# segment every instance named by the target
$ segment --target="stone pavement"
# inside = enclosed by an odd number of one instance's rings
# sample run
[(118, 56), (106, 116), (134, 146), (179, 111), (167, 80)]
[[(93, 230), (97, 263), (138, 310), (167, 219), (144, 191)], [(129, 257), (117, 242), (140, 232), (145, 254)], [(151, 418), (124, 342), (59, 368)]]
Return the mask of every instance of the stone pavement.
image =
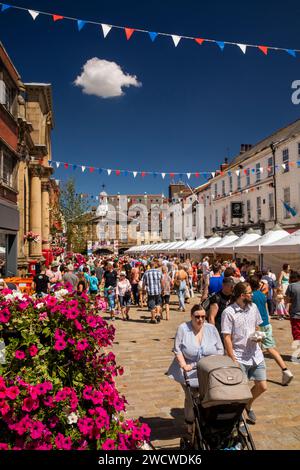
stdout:
[[(128, 402), (126, 417), (131, 418), (139, 418), (150, 425), (152, 430), (151, 439), (154, 446), (159, 449), (176, 448), (179, 444), (180, 436), (184, 434), (183, 403), (183, 393), (180, 385), (167, 377), (165, 373), (173, 357), (172, 350), (174, 338), (177, 327), (180, 323), (189, 319), (191, 304), (197, 303), (197, 298), (192, 299), (186, 313), (177, 311), (178, 304), (174, 295), (171, 300), (170, 321), (163, 320), (160, 324), (149, 324), (150, 314), (146, 308), (142, 309), (133, 306), (130, 311), (130, 321), (126, 322), (119, 319), (115, 320), (116, 333), (113, 350), (116, 355), (117, 363), (124, 366), (125, 372), (117, 381), (118, 390), (125, 395)], [(300, 364), (291, 361), (292, 347), (292, 341), (289, 321), (272, 320), (273, 329), (278, 349), (295, 377), (289, 386), (281, 387), (281, 371), (274, 361), (266, 356), (268, 379), (268, 391), (255, 402), (254, 409), (258, 420), (256, 425), (250, 427), (257, 449), (269, 450), (290, 449), (300, 449), (300, 407), (299, 403), (300, 381)]]

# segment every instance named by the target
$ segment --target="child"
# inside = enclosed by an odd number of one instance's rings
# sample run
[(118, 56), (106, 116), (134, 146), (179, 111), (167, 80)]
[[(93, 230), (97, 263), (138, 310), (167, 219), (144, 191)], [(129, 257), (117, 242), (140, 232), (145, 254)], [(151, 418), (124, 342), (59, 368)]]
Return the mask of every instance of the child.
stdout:
[(275, 311), (278, 318), (278, 320), (283, 320), (286, 316), (286, 319), (289, 315), (284, 302), (284, 298), (283, 289), (282, 287), (277, 287), (275, 296), (276, 306)]

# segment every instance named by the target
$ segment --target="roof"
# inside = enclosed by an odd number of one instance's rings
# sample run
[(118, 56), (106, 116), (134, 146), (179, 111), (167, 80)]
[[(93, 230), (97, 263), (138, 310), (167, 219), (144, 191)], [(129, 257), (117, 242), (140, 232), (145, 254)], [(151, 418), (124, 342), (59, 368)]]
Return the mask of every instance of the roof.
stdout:
[(252, 157), (256, 154), (270, 147), (271, 143), (277, 144), (281, 142), (289, 139), (300, 133), (300, 118), (292, 123), (276, 131), (269, 136), (255, 144), (251, 149), (235, 157), (229, 164), (229, 168), (235, 166)]

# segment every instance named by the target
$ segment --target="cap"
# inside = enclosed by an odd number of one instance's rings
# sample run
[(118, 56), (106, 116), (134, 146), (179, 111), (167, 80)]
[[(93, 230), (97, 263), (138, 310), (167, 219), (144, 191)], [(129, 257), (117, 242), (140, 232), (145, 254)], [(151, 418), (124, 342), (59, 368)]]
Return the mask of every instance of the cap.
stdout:
[(51, 263), (51, 267), (59, 267), (59, 263), (56, 261), (55, 261)]
[(121, 271), (120, 274), (120, 276), (126, 276), (126, 272), (125, 271)]

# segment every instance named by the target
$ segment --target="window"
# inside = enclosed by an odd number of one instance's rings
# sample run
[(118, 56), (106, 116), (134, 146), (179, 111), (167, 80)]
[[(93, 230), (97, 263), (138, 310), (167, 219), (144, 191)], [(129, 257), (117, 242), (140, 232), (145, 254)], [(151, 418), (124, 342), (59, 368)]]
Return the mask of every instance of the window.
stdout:
[(269, 193), (268, 197), (269, 205), (269, 219), (272, 220), (275, 218), (275, 214), (274, 199), (274, 193), (272, 192), (273, 193)]
[(261, 197), (257, 197), (257, 220), (259, 221), (261, 218)]
[(284, 171), (284, 172), (288, 172), (289, 170), (289, 152), (288, 148), (284, 149), (283, 148), (282, 155), (282, 161), (285, 166)]
[(300, 159), (300, 143), (298, 143), (298, 159)]
[(16, 160), (14, 156), (9, 152), (5, 150), (0, 148), (0, 181), (1, 181), (8, 186), (12, 188), (16, 188)]
[(225, 180), (222, 180), (222, 195), (225, 196)]
[(240, 190), (241, 188), (241, 171), (239, 170), (237, 177), (237, 189)]
[(207, 220), (205, 215), (204, 217), (204, 233), (206, 233), (207, 229)]
[[(283, 189), (283, 201), (289, 205), (290, 207), (290, 187)], [(284, 218), (287, 219), (291, 217), (291, 215), (289, 211), (284, 207)]]
[(215, 198), (217, 198), (218, 193), (217, 184), (215, 184), (214, 191)]
[(0, 81), (0, 102), (10, 113), (12, 107), (14, 96), (14, 92), (13, 88), (9, 86), (7, 82), (2, 79)]
[(218, 227), (219, 226), (218, 211), (219, 210), (215, 210), (215, 227)]
[(268, 176), (273, 176), (274, 172), (273, 159), (273, 157), (269, 157), (271, 158), (268, 158), (268, 167), (267, 165)]
[(233, 183), (232, 174), (230, 174), (229, 177), (229, 191), (232, 192), (233, 190)]
[(246, 205), (247, 218), (247, 222), (250, 223), (251, 219), (251, 211), (250, 200), (247, 200)]
[(256, 182), (259, 182), (261, 179), (261, 174), (260, 163), (257, 163), (256, 166)]
[(250, 170), (251, 169), (247, 168), (246, 173), (246, 186), (250, 186), (251, 181), (250, 180)]

